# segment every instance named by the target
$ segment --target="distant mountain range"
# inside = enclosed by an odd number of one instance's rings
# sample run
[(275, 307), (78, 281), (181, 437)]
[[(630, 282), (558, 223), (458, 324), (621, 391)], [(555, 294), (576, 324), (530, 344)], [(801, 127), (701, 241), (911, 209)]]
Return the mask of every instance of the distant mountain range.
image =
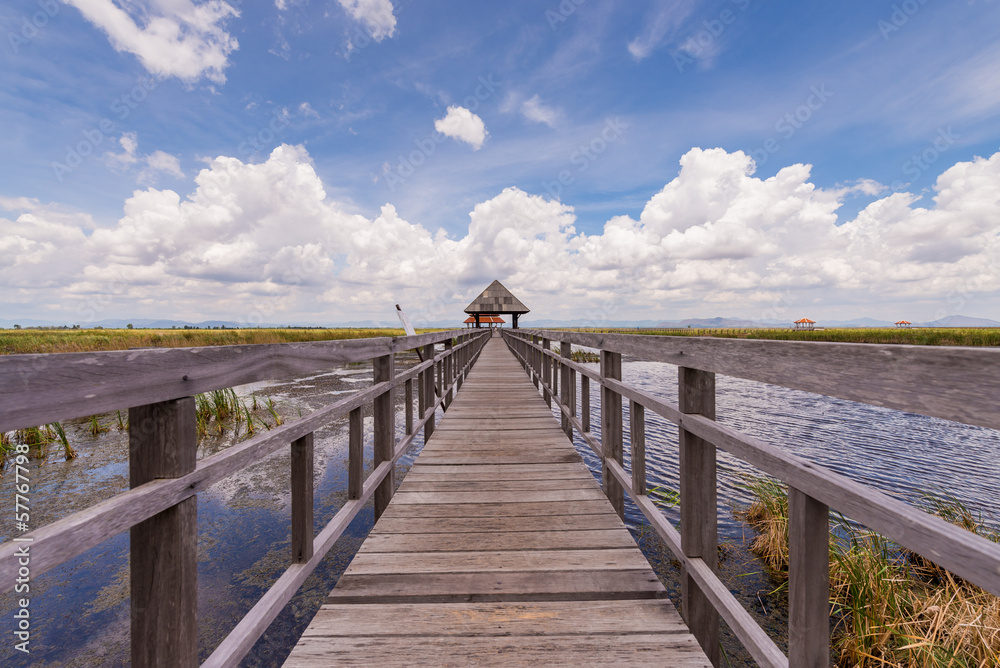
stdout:
[[(714, 317), (671, 321), (649, 320), (628, 320), (598, 321), (586, 319), (561, 320), (549, 319), (521, 319), (520, 324), (525, 328), (579, 327), (608, 328), (692, 328), (701, 329), (724, 328), (763, 328), (790, 327), (792, 323), (786, 320), (754, 320), (735, 318)], [(165, 329), (189, 327), (204, 328), (240, 328), (249, 326), (245, 322), (218, 320), (194, 322), (163, 319), (106, 319), (88, 324), (80, 323), (82, 328), (124, 328), (130, 323), (137, 328)], [(1000, 327), (1000, 321), (957, 315), (953, 315), (935, 321), (920, 323), (913, 323), (913, 327)], [(400, 327), (398, 320), (365, 320), (331, 323), (302, 325), (294, 323), (262, 323), (252, 325), (256, 327), (316, 326), (369, 328)], [(850, 320), (818, 320), (815, 326), (834, 328), (868, 328), (893, 327), (895, 323), (866, 317)], [(49, 327), (72, 326), (72, 322), (65, 322), (30, 319), (13, 320), (0, 318), (0, 327), (10, 329), (17, 323), (22, 327)], [(455, 320), (440, 320), (429, 322), (414, 322), (415, 327), (463, 327)]]

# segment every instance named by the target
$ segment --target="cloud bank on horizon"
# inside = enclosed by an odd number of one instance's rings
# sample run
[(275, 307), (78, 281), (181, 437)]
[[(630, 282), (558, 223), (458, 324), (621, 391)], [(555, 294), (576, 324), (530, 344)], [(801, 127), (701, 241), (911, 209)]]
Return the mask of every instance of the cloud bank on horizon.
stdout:
[(620, 4), (521, 1), (458, 8), (441, 0), (337, 0), (337, 4), (287, 0), (249, 5), (218, 0), (65, 0), (0, 8), (11, 66), (0, 72), (0, 122), (19, 129), (0, 138), (0, 315), (75, 323), (117, 317), (320, 323), (392, 318), (392, 304), (404, 303), (416, 322), (461, 318), (461, 308), (493, 279), (500, 279), (542, 318), (609, 320), (724, 316), (776, 320), (870, 317), (919, 321), (957, 314), (1000, 318), (1000, 48), (995, 41), (996, 1), (952, 7), (859, 0), (817, 8), (790, 1), (693, 0)]
[[(943, 309), (952, 295), (1000, 290), (998, 222), (1000, 218), (1000, 153), (951, 166), (936, 179), (932, 201), (865, 182), (829, 190), (810, 183), (810, 165), (790, 165), (768, 178), (756, 177), (754, 160), (742, 152), (693, 148), (681, 158), (679, 174), (646, 202), (637, 220), (623, 214), (609, 219), (598, 234), (577, 231), (573, 206), (511, 187), (472, 207), (466, 232), (460, 238), (405, 220), (388, 202), (374, 219), (350, 211), (349, 205), (330, 197), (304, 146), (281, 145), (259, 164), (220, 155), (196, 175), (196, 190), (185, 199), (171, 189), (138, 189), (124, 204), (125, 215), (112, 226), (96, 226), (90, 218), (31, 200), (0, 199), (0, 209), (19, 214), (3, 221), (0, 249), (7, 303), (42, 294), (55, 302), (86, 305), (93, 295), (111, 291), (136, 314), (155, 316), (166, 298), (179, 315), (229, 317), (249, 323), (302, 317), (318, 322), (384, 316), (385, 305), (403, 301), (418, 321), (447, 318), (496, 277), (528, 303), (538, 317), (580, 317), (580, 303), (594, 320), (643, 317), (676, 309), (729, 310), (739, 303), (742, 314), (776, 320), (814, 306), (816, 294), (837, 294), (846, 306), (862, 307), (939, 299)], [(843, 198), (856, 189), (883, 194), (848, 222), (837, 219)]]

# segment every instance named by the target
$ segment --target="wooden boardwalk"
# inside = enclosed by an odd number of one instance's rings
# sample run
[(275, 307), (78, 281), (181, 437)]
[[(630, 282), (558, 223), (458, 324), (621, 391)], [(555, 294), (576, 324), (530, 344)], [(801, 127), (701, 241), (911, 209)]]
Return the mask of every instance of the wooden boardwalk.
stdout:
[(386, 510), (289, 657), (285, 666), (412, 664), (427, 665), (616, 664), (670, 666), (710, 666), (708, 661), (666, 595), (664, 588), (536, 390), (501, 339), (492, 339)]

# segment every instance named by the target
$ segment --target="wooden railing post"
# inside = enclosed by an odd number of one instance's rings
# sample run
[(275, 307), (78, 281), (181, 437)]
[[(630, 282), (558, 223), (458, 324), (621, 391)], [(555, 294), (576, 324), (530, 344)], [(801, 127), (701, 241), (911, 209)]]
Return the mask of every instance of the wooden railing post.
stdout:
[[(424, 427), (424, 442), (428, 442), (434, 431), (434, 420), (433, 411), (435, 411), (434, 368), (433, 364), (423, 373), (423, 388), (424, 404), (421, 410), (421, 419), (427, 416), (428, 411), (432, 412)], [(430, 344), (423, 347), (425, 361), (434, 359), (434, 345)]]
[[(197, 498), (193, 496), (130, 528), (131, 665), (136, 667), (157, 666), (194, 667), (198, 665), (197, 592)], [(195, 401), (193, 396), (129, 408), (130, 487), (134, 488), (156, 479), (180, 477), (195, 470), (196, 463), (197, 437)]]
[(632, 471), (632, 488), (635, 495), (646, 495), (647, 491), (646, 478), (645, 429), (644, 406), (634, 401), (630, 401), (630, 440)]
[(827, 667), (830, 659), (829, 552), (829, 507), (795, 488), (788, 486), (789, 536), (789, 665), (808, 668)]
[(405, 406), (405, 430), (406, 435), (412, 435), (413, 433), (414, 422), (413, 417), (413, 378), (408, 378), (404, 384)]
[(362, 408), (358, 407), (351, 410), (349, 414), (348, 491), (348, 498), (353, 500), (361, 497), (363, 490), (364, 479), (363, 468), (363, 444), (364, 440)]
[(581, 375), (581, 420), (583, 432), (590, 432), (590, 378), (585, 375)]
[[(679, 434), (681, 546), (686, 557), (701, 558), (713, 572), (717, 572), (717, 515), (716, 450), (714, 445), (681, 428)], [(719, 666), (719, 614), (689, 574), (682, 569), (682, 612), (689, 627), (714, 666)], [(715, 397), (715, 374), (697, 369), (678, 367), (678, 387), (679, 408), (682, 413), (697, 414), (714, 420), (716, 416)]]
[(293, 563), (306, 563), (313, 556), (314, 550), (313, 482), (314, 468), (314, 434), (309, 433), (291, 442), (291, 546)]
[(447, 338), (444, 345), (446, 356), (443, 361), (445, 382), (442, 386), (442, 392), (448, 387), (443, 403), (444, 411), (448, 409), (451, 403), (453, 396), (453, 391), (450, 386), (453, 378), (453, 342), (451, 338)]
[[(374, 467), (379, 466), (382, 462), (391, 460), (395, 453), (395, 412), (394, 389), (390, 389), (375, 397), (373, 404), (374, 440)], [(374, 493), (375, 518), (376, 522), (388, 505), (395, 489), (394, 478), (394, 471), (390, 470)], [(390, 381), (394, 378), (394, 356), (392, 354), (375, 358), (373, 364), (374, 384)]]
[[(619, 515), (624, 520), (624, 491), (621, 485), (607, 468), (606, 461), (610, 458), (622, 465), (623, 459), (622, 396), (606, 387), (602, 384), (601, 407), (602, 473), (604, 492)], [(602, 379), (622, 380), (621, 354), (609, 351), (601, 350), (601, 373)]]
[[(538, 351), (532, 346), (529, 350), (529, 355), (531, 370), (531, 378), (536, 390), (539, 386), (539, 376), (540, 372), (539, 357)], [(537, 344), (539, 337), (535, 335), (531, 335), (530, 338), (531, 343)]]
[[(551, 386), (551, 359), (541, 351), (542, 381), (546, 387), (543, 390), (543, 397), (548, 407), (551, 408), (551, 394), (548, 388)], [(543, 350), (550, 350), (550, 339), (542, 338), (542, 346)]]
[[(561, 364), (561, 380), (562, 390), (561, 403), (569, 409), (570, 415), (574, 414), (574, 403), (572, 397), (570, 378), (570, 368), (565, 364)], [(561, 425), (564, 432), (571, 441), (572, 439), (572, 424), (567, 413), (561, 414)], [(563, 359), (569, 359), (571, 356), (571, 344), (565, 341), (560, 343), (560, 352)]]

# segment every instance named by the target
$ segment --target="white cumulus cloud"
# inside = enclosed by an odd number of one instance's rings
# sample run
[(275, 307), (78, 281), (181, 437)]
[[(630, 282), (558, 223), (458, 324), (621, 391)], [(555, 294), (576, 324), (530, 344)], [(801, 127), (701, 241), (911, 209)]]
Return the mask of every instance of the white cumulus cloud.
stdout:
[(131, 0), (120, 2), (109, 0), (64, 0), (79, 10), (88, 21), (105, 33), (116, 51), (132, 53), (151, 74), (168, 77), (173, 76), (187, 82), (195, 82), (203, 77), (216, 83), (224, 83), (229, 54), (238, 48), (238, 41), (229, 34), (223, 26), (227, 19), (239, 16), (239, 12), (224, 0), (208, 0), (198, 3), (191, 0)]
[(445, 117), (434, 122), (435, 130), (445, 135), (470, 144), (476, 151), (481, 148), (488, 134), (484, 123), (480, 117), (464, 107), (456, 106), (449, 106)]
[(337, 0), (342, 8), (354, 19), (361, 22), (374, 41), (380, 42), (387, 37), (391, 38), (395, 35), (396, 19), (393, 6), (390, 0)]
[[(638, 217), (615, 216), (593, 233), (580, 231), (571, 206), (511, 187), (472, 207), (467, 226), (454, 235), (404, 219), (391, 203), (370, 218), (329, 196), (304, 147), (281, 145), (259, 164), (220, 155), (195, 176), (195, 191), (184, 198), (170, 189), (139, 189), (124, 202), (124, 215), (112, 224), (96, 225), (90, 218), (26, 198), (0, 198), (0, 299), (6, 312), (19, 313), (35, 303), (58, 306), (73, 320), (74, 305), (93, 303), (93, 294), (114, 291), (111, 307), (118, 316), (225, 317), (249, 322), (332, 322), (372, 318), (392, 320), (394, 303), (404, 303), (416, 322), (462, 318), (461, 309), (493, 279), (499, 279), (532, 309), (532, 317), (613, 319), (726, 315), (777, 320), (823, 316), (813, 309), (849, 309), (856, 314), (929, 321), (955, 310), (954, 300), (994, 299), (1000, 291), (1000, 153), (955, 164), (937, 177), (932, 198), (897, 192), (873, 201), (851, 221), (837, 218), (847, 188), (824, 189), (812, 184), (809, 165), (789, 165), (770, 178), (757, 178), (753, 160), (742, 152), (693, 148), (681, 158), (679, 173), (648, 200)], [(870, 182), (858, 182), (857, 189), (876, 196), (884, 190)]]

